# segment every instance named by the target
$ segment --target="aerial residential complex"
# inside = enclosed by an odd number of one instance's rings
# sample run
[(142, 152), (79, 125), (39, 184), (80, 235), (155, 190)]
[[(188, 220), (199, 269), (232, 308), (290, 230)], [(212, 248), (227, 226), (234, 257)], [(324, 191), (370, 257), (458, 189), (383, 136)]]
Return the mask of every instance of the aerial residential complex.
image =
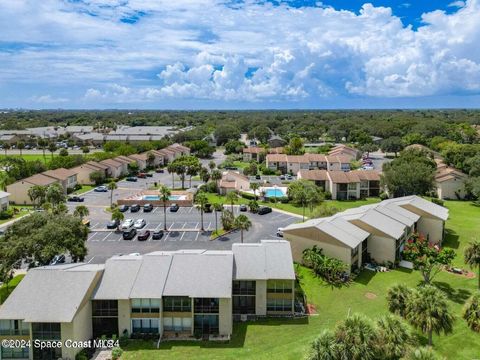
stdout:
[[(82, 263), (35, 268), (30, 271), (0, 309), (0, 338), (17, 339), (70, 340), (81, 341), (108, 335), (150, 334), (157, 339), (179, 338), (230, 339), (234, 321), (269, 316), (293, 316), (294, 309), (295, 274), (289, 242), (282, 240), (265, 240), (255, 244), (233, 244), (231, 251), (182, 250), (173, 252), (155, 252), (143, 255), (115, 256), (100, 265)], [(80, 349), (74, 349), (65, 348), (32, 351), (19, 349), (12, 355), (10, 349), (2, 349), (5, 358), (30, 359), (40, 359), (73, 358)]]
[(401, 261), (403, 248), (413, 231), (423, 235), (433, 244), (441, 243), (444, 237), (444, 226), (448, 216), (448, 209), (416, 196), (408, 196), (381, 201), (381, 203), (353, 208), (326, 218), (312, 219), (302, 223), (292, 224), (283, 229), (284, 236), (291, 242), (294, 261), (302, 262), (302, 250), (316, 246), (324, 250), (325, 255), (341, 260), (352, 269), (359, 269), (364, 264), (374, 260), (378, 263), (383, 263)]

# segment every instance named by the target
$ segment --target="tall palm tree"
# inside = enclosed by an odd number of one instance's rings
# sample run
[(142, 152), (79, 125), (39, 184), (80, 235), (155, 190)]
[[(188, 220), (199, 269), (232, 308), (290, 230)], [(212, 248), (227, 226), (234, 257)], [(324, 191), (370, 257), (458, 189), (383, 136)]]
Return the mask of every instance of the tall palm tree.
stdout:
[(114, 209), (111, 216), (111, 220), (117, 222), (117, 231), (121, 230), (120, 229), (120, 224), (124, 219), (125, 217), (123, 213), (117, 208), (115, 209)]
[(334, 335), (331, 331), (327, 330), (323, 330), (317, 338), (311, 343), (310, 348), (305, 356), (305, 360), (334, 360), (338, 359), (337, 352), (337, 347), (336, 340)]
[(215, 203), (211, 206), (213, 206), (213, 208), (215, 216), (215, 223), (216, 233), (218, 233), (218, 212), (223, 210), (223, 205), (219, 203)]
[(113, 204), (113, 194), (115, 189), (117, 189), (117, 184), (116, 182), (112, 180), (112, 181), (108, 183), (107, 187), (110, 191), (110, 208), (112, 208)]
[(211, 179), (216, 182), (217, 191), (219, 191), (219, 181), (222, 177), (222, 173), (217, 169), (213, 170), (212, 169), (211, 175)]
[(387, 294), (387, 302), (389, 310), (390, 311), (404, 318), (406, 317), (407, 313), (407, 303), (412, 291), (406, 286), (402, 284), (397, 284), (388, 289)]
[(57, 146), (53, 142), (48, 145), (48, 149), (51, 153), (51, 157), (53, 161), (54, 152), (57, 150)]
[(377, 355), (377, 357), (386, 360), (394, 360), (402, 358), (405, 354), (409, 344), (412, 344), (413, 338), (409, 327), (400, 319), (391, 315), (387, 315), (377, 320), (377, 331), (375, 343)]
[(17, 145), (17, 149), (19, 150), (20, 156), (22, 156), (22, 152), (25, 147), (25, 143), (23, 142), (18, 142)]
[(464, 256), (464, 262), (472, 268), (478, 268), (478, 286), (480, 290), (480, 241), (476, 240), (478, 241), (470, 242), (468, 247), (465, 249)]
[(212, 159), (209, 163), (209, 165), (208, 165), (211, 171), (212, 171), (216, 168), (216, 164)]
[(170, 162), (167, 166), (167, 170), (171, 175), (172, 173), (172, 189), (175, 189), (175, 180), (174, 175), (175, 177), (176, 168), (175, 164), (171, 163)]
[(444, 293), (431, 285), (427, 285), (413, 291), (407, 302), (407, 319), (412, 325), (428, 335), (428, 343), (431, 347), (433, 343), (432, 338), (434, 332), (440, 335), (441, 332), (447, 334), (451, 332), (453, 327), (454, 317), (451, 313), (448, 307), (447, 299)]
[(473, 331), (480, 332), (480, 295), (476, 294), (469, 298), (469, 299), (465, 305), (463, 312), (463, 317), (466, 321), (468, 325)]
[(226, 198), (227, 202), (229, 202), (231, 206), (231, 210), (232, 214), (234, 213), (233, 206), (235, 202), (238, 198), (238, 197), (235, 191), (231, 191), (226, 194)]
[(83, 220), (83, 218), (89, 215), (89, 210), (86, 206), (82, 205), (80, 205), (76, 207), (73, 213), (73, 215), (80, 218), (80, 220)]
[(3, 145), (4, 153), (5, 151), (5, 156), (7, 156), (7, 151), (11, 148), (10, 144), (6, 143)]
[(375, 330), (372, 324), (367, 319), (359, 315), (355, 314), (348, 317), (336, 327), (335, 334), (338, 345), (338, 359), (361, 360), (371, 360), (375, 359), (374, 343), (375, 337)]
[(46, 156), (45, 151), (48, 144), (46, 140), (42, 138), (38, 140), (38, 146), (41, 150), (42, 149), (44, 161), (46, 164)]
[(196, 195), (195, 199), (196, 205), (197, 210), (199, 210), (201, 215), (201, 231), (204, 231), (204, 223), (203, 218), (204, 212), (208, 203), (208, 199), (204, 192), (200, 192)]
[(252, 223), (249, 218), (245, 215), (241, 214), (235, 220), (234, 224), (236, 228), (240, 229), (241, 237), (241, 243), (243, 243), (243, 237), (244, 231), (248, 231), (252, 225)]
[(163, 204), (164, 216), (164, 228), (165, 232), (167, 230), (166, 219), (166, 210), (167, 202), (168, 202), (171, 195), (171, 190), (166, 186), (162, 184), (159, 189), (160, 200), (161, 200)]
[(258, 183), (252, 183), (251, 182), (250, 187), (253, 191), (254, 193), (255, 201), (257, 201), (257, 196), (256, 191), (260, 188), (260, 184)]
[(42, 205), (42, 204), (45, 200), (46, 196), (46, 187), (44, 186), (39, 185), (35, 185), (28, 189), (28, 195), (34, 206), (34, 207), (38, 207)]

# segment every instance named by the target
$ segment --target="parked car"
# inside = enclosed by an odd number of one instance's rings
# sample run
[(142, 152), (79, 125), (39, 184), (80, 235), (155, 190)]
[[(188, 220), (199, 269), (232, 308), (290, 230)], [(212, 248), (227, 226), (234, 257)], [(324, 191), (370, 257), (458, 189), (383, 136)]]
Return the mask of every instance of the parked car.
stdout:
[(137, 182), (137, 177), (131, 176), (130, 176), (126, 178), (126, 181), (133, 182)]
[(285, 180), (285, 176), (283, 175), (281, 175), (280, 178), (280, 180)]
[(146, 173), (146, 176), (149, 177), (153, 177), (153, 173)]
[(138, 173), (137, 176), (137, 178), (145, 179), (147, 177), (146, 173)]
[(170, 208), (170, 212), (177, 212), (179, 209), (179, 205), (174, 203), (175, 204), (171, 204)]
[(144, 219), (137, 219), (134, 223), (134, 228), (139, 229), (143, 228), (144, 226), (145, 228), (146, 222)]
[(122, 235), (123, 239), (126, 240), (131, 240), (136, 236), (137, 232), (138, 231), (134, 228), (130, 228), (132, 229), (126, 230), (124, 231)]
[(117, 220), (111, 220), (113, 221), (109, 221), (106, 226), (108, 230), (109, 229), (116, 229), (118, 226), (120, 222)]
[(122, 223), (121, 228), (123, 230), (127, 230), (134, 226), (134, 220), (132, 219), (127, 219)]
[(206, 206), (205, 207), (204, 211), (205, 213), (209, 213), (213, 212), (212, 204), (208, 203), (204, 205)]
[(59, 255), (55, 255), (53, 259), (51, 260), (50, 265), (56, 265), (65, 263), (66, 257), (65, 259), (65, 255), (61, 254)]
[(255, 177), (256, 180), (261, 180), (261, 175), (258, 175), (258, 173)]
[(278, 228), (276, 234), (277, 237), (282, 237), (282, 238), (284, 237), (283, 230), (280, 228)]
[(158, 173), (164, 173), (164, 169), (156, 169), (155, 172)]
[(246, 212), (247, 210), (247, 206), (245, 204), (241, 204), (239, 210), (242, 212)]
[(292, 180), (293, 179), (292, 175), (286, 175), (286, 180)]
[(118, 208), (121, 213), (122, 211), (122, 213), (127, 211), (129, 210), (129, 206), (127, 205), (120, 205)]
[(143, 211), (146, 212), (151, 212), (153, 209), (153, 205), (151, 204), (147, 204), (143, 205)]
[(132, 206), (131, 204), (130, 211), (131, 212), (138, 212), (140, 210), (140, 206), (137, 204), (133, 204)]
[(148, 237), (149, 239), (151, 233), (150, 232), (149, 230), (144, 230), (139, 233), (137, 239), (138, 237), (138, 241), (144, 241), (148, 240)]
[(99, 186), (95, 188), (94, 187), (94, 192), (108, 192), (108, 188), (106, 186), (102, 185), (103, 186)]
[(72, 196), (68, 198), (68, 201), (71, 202), (84, 202), (84, 198), (82, 197), (76, 196)]
[(162, 230), (157, 230), (153, 232), (152, 237), (153, 240), (158, 240), (162, 239), (163, 235), (164, 235), (164, 231)]
[(272, 208), (270, 207), (265, 206), (261, 206), (258, 211), (258, 214), (261, 215), (267, 214), (272, 212)]

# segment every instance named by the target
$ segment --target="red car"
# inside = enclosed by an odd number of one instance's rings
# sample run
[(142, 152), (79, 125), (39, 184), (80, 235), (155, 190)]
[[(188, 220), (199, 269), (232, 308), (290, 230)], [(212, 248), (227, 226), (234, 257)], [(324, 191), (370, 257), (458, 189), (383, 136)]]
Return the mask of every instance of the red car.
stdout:
[(136, 176), (139, 178), (145, 179), (147, 177), (146, 173), (140, 173)]

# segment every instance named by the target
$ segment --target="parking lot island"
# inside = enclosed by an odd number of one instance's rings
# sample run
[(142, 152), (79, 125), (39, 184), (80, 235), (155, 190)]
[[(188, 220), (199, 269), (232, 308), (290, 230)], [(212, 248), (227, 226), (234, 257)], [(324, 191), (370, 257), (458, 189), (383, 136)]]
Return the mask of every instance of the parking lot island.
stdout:
[[(160, 194), (158, 190), (146, 190), (122, 199), (117, 200), (117, 205), (125, 205), (130, 206), (136, 204), (142, 206), (146, 204), (150, 204), (156, 207), (165, 205), (160, 198)], [(193, 205), (193, 192), (187, 191), (175, 190), (177, 191), (172, 191), (168, 201), (166, 203), (167, 207), (172, 204), (176, 204), (182, 207), (189, 207)]]

